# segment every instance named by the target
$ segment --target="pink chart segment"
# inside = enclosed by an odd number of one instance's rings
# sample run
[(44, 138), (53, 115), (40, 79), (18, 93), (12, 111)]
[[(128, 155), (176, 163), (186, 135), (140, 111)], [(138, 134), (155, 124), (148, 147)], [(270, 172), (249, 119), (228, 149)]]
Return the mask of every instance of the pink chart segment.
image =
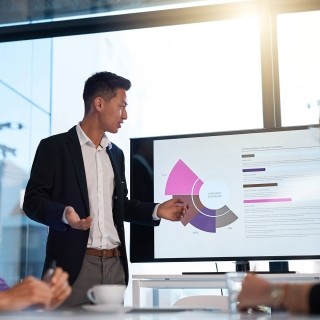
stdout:
[(169, 177), (166, 184), (165, 195), (190, 195), (193, 188), (193, 195), (198, 195), (201, 187), (203, 183), (193, 171), (180, 159), (175, 165), (170, 173)]
[(275, 198), (273, 199), (258, 199), (244, 200), (244, 203), (262, 203), (279, 202), (288, 202), (292, 201), (292, 198)]

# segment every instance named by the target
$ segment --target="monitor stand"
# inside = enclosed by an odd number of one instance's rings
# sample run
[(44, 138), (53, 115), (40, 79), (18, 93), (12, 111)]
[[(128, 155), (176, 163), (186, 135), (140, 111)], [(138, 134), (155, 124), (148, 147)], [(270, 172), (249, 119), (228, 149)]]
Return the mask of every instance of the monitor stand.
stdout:
[(250, 270), (250, 265), (249, 261), (236, 261), (236, 272), (249, 272)]
[[(293, 271), (289, 271), (289, 265), (288, 261), (270, 261), (269, 264), (269, 271), (251, 271), (251, 272), (256, 273), (296, 273)], [(237, 261), (236, 264), (236, 272), (250, 272), (250, 268), (250, 264), (249, 261)]]
[(289, 265), (288, 261), (270, 261), (269, 264), (269, 269), (270, 273), (289, 273)]

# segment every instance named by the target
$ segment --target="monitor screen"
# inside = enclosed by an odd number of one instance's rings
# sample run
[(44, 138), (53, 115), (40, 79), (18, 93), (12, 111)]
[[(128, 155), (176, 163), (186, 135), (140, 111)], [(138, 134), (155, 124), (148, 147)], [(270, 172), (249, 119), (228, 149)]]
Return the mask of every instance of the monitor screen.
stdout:
[(320, 129), (316, 126), (311, 128), (305, 126), (273, 129), (265, 129), (173, 136), (138, 138), (131, 138), (130, 197), (146, 201), (162, 202), (174, 198), (179, 198), (189, 205), (189, 209), (180, 222), (162, 221), (158, 227), (148, 227), (131, 224), (130, 237), (130, 262), (196, 261), (284, 260), (297, 259), (320, 259)]

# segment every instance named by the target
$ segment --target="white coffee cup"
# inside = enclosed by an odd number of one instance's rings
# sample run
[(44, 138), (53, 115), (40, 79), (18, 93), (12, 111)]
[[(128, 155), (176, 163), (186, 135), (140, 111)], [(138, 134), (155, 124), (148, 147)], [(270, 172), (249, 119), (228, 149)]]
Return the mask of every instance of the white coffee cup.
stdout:
[(96, 285), (91, 288), (87, 291), (87, 296), (90, 301), (95, 304), (121, 305), (123, 304), (124, 299), (124, 295), (126, 286), (125, 285), (115, 284), (107, 284), (103, 285)]

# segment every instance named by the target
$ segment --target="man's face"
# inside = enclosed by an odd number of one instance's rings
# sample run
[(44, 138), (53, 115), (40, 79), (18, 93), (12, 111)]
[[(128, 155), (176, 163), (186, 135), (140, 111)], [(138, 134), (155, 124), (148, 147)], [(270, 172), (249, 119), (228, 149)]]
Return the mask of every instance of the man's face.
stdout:
[(103, 130), (112, 133), (117, 133), (123, 121), (127, 119), (127, 113), (126, 108), (127, 104), (126, 99), (126, 91), (123, 89), (118, 89), (115, 96), (110, 100), (106, 100), (102, 98), (101, 105), (102, 109), (101, 107), (100, 122)]

